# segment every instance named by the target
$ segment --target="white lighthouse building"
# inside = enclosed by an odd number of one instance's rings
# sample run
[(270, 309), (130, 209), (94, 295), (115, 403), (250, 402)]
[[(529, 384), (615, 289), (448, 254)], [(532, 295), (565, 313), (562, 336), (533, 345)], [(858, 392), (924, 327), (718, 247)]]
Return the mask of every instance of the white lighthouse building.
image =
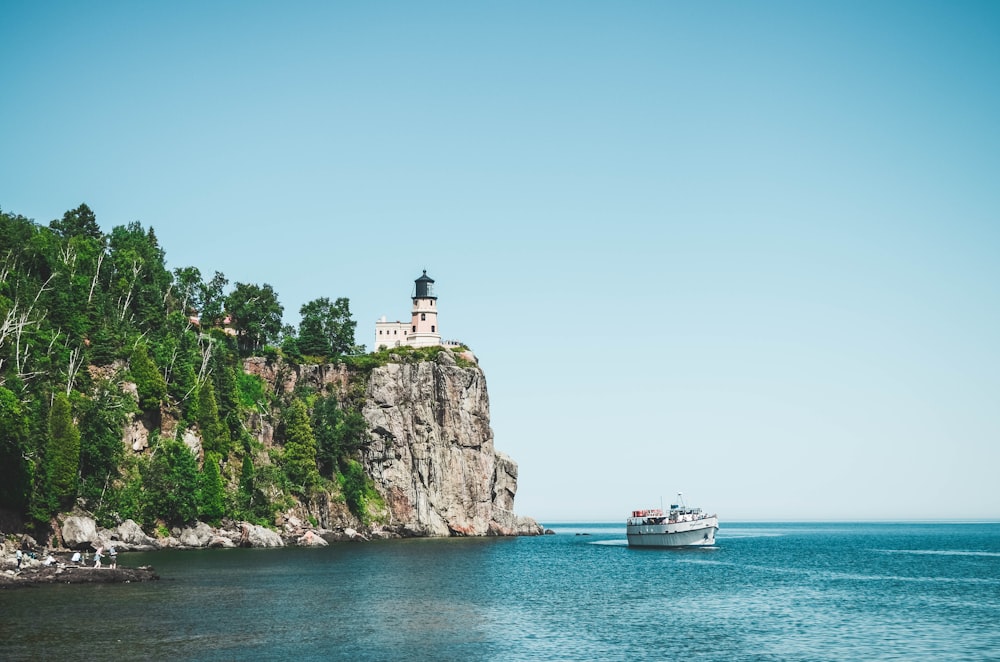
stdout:
[(416, 347), (423, 347), (457, 343), (442, 343), (437, 317), (437, 299), (433, 291), (434, 280), (427, 276), (426, 269), (421, 276), (416, 279), (412, 299), (411, 319), (409, 324), (399, 321), (389, 322), (384, 315), (376, 322), (375, 341), (374, 346), (376, 352), (381, 349), (405, 345)]

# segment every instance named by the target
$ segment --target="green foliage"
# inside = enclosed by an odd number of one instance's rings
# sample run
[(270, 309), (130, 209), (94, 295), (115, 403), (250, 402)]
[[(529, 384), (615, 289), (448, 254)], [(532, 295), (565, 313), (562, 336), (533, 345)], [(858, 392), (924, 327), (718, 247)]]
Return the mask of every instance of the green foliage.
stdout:
[(161, 403), (165, 400), (167, 392), (167, 384), (149, 355), (145, 346), (140, 344), (136, 346), (131, 358), (130, 370), (136, 385), (140, 408), (146, 411), (158, 409)]
[(394, 363), (410, 364), (428, 361), (436, 361), (439, 355), (444, 352), (451, 352), (458, 367), (475, 367), (474, 363), (461, 356), (461, 352), (469, 350), (466, 346), (447, 347), (441, 346), (419, 347), (419, 348), (403, 345), (398, 347), (384, 348), (367, 356), (353, 357), (347, 360), (350, 365), (358, 367), (376, 367)]
[(113, 228), (109, 238), (111, 265), (110, 283), (112, 296), (115, 300), (114, 311), (120, 321), (127, 322), (139, 328), (152, 329), (161, 327), (166, 317), (166, 294), (171, 282), (171, 275), (164, 267), (164, 254), (158, 243), (153, 228), (145, 230), (137, 221), (127, 225)]
[(350, 459), (342, 463), (339, 484), (346, 504), (351, 512), (367, 525), (372, 521), (372, 510), (384, 509), (384, 504), (371, 479), (365, 472), (361, 464), (355, 460)]
[(51, 491), (51, 503), (56, 506), (66, 506), (71, 504), (76, 495), (78, 470), (80, 461), (80, 433), (73, 421), (71, 406), (68, 398), (65, 394), (59, 393), (54, 396), (49, 418), (49, 440), (45, 456), (45, 468), (48, 479), (48, 486)]
[(196, 519), (198, 512), (198, 473), (196, 459), (189, 449), (181, 442), (169, 439), (161, 439), (156, 446), (152, 458), (142, 474), (142, 483), (145, 491), (144, 520), (149, 523), (162, 518), (168, 522), (183, 523)]
[(203, 446), (206, 452), (218, 453), (223, 456), (228, 455), (231, 449), (231, 439), (228, 427), (219, 419), (218, 408), (215, 398), (214, 388), (210, 379), (201, 386), (200, 393), (199, 419), (198, 421), (202, 436)]
[(177, 310), (186, 317), (202, 309), (202, 282), (200, 270), (193, 266), (174, 269), (173, 278), (174, 283), (172, 293), (176, 302)]
[(331, 303), (329, 298), (323, 297), (309, 302), (301, 307), (300, 312), (302, 318), (299, 328), (297, 346), (300, 353), (307, 356), (331, 356), (356, 353), (355, 338), (356, 323), (351, 317), (349, 299), (341, 297)]
[(143, 456), (129, 456), (124, 457), (119, 469), (120, 477), (110, 485), (95, 508), (95, 514), (101, 526), (110, 527), (125, 519), (132, 519), (137, 522), (150, 524), (157, 519), (154, 512), (152, 519), (147, 520), (146, 494), (143, 483), (143, 476), (149, 472), (150, 458)]
[(194, 333), (186, 332), (188, 324), (187, 318), (179, 312), (174, 312), (167, 316), (166, 332), (156, 344), (155, 351), (155, 362), (164, 367), (166, 391), (172, 404), (179, 406), (181, 422), (186, 426), (194, 423), (198, 418), (198, 380), (197, 373), (201, 360), (197, 338)]
[(122, 392), (119, 386), (109, 381), (100, 381), (94, 386), (93, 397), (82, 402), (79, 423), (81, 437), (80, 456), (81, 496), (100, 509), (102, 496), (119, 476), (124, 459), (124, 447), (122, 443), (122, 429), (136, 407), (132, 398)]
[(27, 505), (32, 475), (32, 467), (25, 458), (29, 448), (28, 437), (29, 426), (25, 410), (12, 391), (0, 385), (0, 508), (7, 508), (19, 512)]
[(77, 209), (65, 212), (62, 220), (54, 220), (48, 226), (64, 237), (84, 237), (102, 241), (103, 235), (97, 223), (95, 213), (85, 204), (81, 204)]
[(217, 523), (225, 513), (225, 492), (220, 469), (220, 456), (213, 452), (206, 452), (202, 471), (199, 477), (198, 506), (199, 516), (207, 522)]
[(333, 478), (336, 469), (342, 460), (348, 458), (367, 443), (367, 424), (360, 411), (353, 409), (344, 409), (333, 395), (322, 398), (318, 398), (312, 410), (311, 423), (317, 443), (317, 462), (320, 474), (328, 478)]
[(226, 307), (231, 317), (232, 325), (237, 334), (238, 345), (242, 355), (249, 355), (269, 344), (277, 341), (281, 328), (281, 319), (283, 308), (278, 301), (277, 295), (268, 283), (262, 286), (237, 282), (233, 291), (226, 299)]
[(236, 373), (236, 387), (240, 405), (247, 409), (258, 410), (265, 408), (268, 400), (266, 393), (266, 384), (260, 377), (242, 372)]
[(305, 496), (320, 483), (320, 477), (316, 463), (317, 446), (305, 404), (300, 399), (294, 399), (284, 412), (281, 430), (284, 449), (281, 455), (281, 465), (295, 493)]
[(223, 315), (225, 304), (224, 290), (229, 282), (221, 272), (216, 271), (212, 279), (201, 284), (198, 289), (201, 314), (201, 328), (208, 328), (221, 322)]

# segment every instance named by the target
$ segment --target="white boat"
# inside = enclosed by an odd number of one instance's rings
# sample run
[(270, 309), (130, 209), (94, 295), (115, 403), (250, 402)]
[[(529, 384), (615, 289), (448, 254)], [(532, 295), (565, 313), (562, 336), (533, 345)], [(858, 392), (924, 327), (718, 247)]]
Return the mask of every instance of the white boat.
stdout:
[(690, 508), (685, 505), (681, 494), (678, 494), (678, 504), (672, 504), (667, 514), (661, 509), (634, 510), (627, 520), (626, 532), (629, 546), (640, 547), (679, 547), (710, 546), (715, 544), (715, 535), (719, 527), (717, 515), (704, 514), (700, 508)]

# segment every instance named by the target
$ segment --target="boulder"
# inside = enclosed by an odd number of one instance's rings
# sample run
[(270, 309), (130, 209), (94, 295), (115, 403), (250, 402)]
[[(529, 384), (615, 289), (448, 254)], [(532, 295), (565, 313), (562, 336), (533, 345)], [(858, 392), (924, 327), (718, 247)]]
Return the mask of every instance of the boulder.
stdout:
[(67, 548), (76, 549), (82, 549), (89, 548), (94, 541), (98, 540), (98, 535), (96, 523), (92, 518), (84, 516), (70, 516), (65, 519), (61, 527), (63, 542)]
[(290, 533), (302, 529), (302, 520), (292, 514), (288, 514), (284, 519), (282, 526), (286, 533)]
[(160, 548), (160, 543), (156, 539), (149, 536), (131, 519), (127, 519), (115, 529), (117, 539), (128, 545), (130, 549), (145, 547)]
[(321, 546), (328, 546), (328, 542), (313, 531), (308, 531), (295, 541), (300, 546), (314, 546), (312, 547)]
[(215, 535), (211, 527), (203, 522), (197, 522), (194, 526), (185, 528), (181, 530), (178, 539), (181, 545), (186, 547), (197, 548), (207, 547)]
[(240, 545), (244, 547), (268, 548), (275, 547), (283, 547), (284, 543), (279, 534), (264, 527), (244, 522), (241, 525), (241, 540)]
[(123, 429), (123, 443), (129, 446), (135, 452), (140, 453), (149, 447), (149, 432), (140, 420), (136, 419)]
[(348, 539), (353, 540), (357, 539), (368, 540), (368, 538), (351, 527), (344, 529), (344, 534)]
[(235, 542), (227, 537), (217, 535), (212, 537), (209, 542), (208, 546), (212, 548), (234, 548), (237, 546)]

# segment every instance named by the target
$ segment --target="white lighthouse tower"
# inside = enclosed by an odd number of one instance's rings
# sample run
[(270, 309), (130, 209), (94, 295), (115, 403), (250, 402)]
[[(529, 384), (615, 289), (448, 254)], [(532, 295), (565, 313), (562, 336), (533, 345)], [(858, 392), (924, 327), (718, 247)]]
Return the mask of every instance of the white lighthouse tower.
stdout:
[(416, 279), (412, 300), (411, 329), (406, 343), (415, 347), (437, 346), (442, 344), (437, 319), (436, 297), (433, 292), (433, 286), (434, 280), (427, 276), (426, 270), (424, 270), (422, 276)]
[(412, 297), (411, 323), (399, 321), (388, 321), (384, 315), (376, 322), (375, 341), (374, 346), (376, 350), (407, 345), (415, 347), (422, 347), (443, 345), (458, 346), (457, 340), (442, 343), (437, 318), (437, 298), (433, 292), (434, 280), (427, 276), (425, 269), (422, 276), (416, 279)]

